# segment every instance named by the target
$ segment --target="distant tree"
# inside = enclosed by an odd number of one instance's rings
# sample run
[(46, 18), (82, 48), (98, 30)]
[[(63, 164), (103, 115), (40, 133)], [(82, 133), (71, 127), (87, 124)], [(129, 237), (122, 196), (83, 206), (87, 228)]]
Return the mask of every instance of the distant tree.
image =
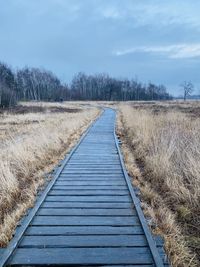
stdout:
[(14, 73), (12, 71), (10, 67), (3, 63), (0, 63), (0, 107), (6, 108), (4, 107), (10, 107), (16, 104), (16, 86)]
[(70, 92), (71, 98), (69, 99), (80, 100), (101, 100), (112, 101), (143, 100), (167, 100), (172, 98), (167, 92), (166, 88), (162, 85), (158, 86), (150, 82), (147, 86), (137, 81), (137, 79), (130, 80), (126, 79), (119, 79), (113, 78), (106, 74), (87, 75), (83, 73), (78, 73), (73, 77), (71, 84)]
[(41, 69), (35, 68), (27, 68), (17, 71), (16, 78), (17, 86), (17, 90), (19, 97), (19, 99), (24, 100), (49, 101), (47, 100), (55, 101), (59, 101), (61, 97), (62, 98), (66, 100), (66, 93), (67, 89), (66, 85), (61, 85), (60, 81), (52, 72)]
[(184, 101), (186, 101), (187, 97), (190, 96), (194, 89), (194, 87), (191, 81), (184, 81), (180, 86), (182, 87), (184, 95)]

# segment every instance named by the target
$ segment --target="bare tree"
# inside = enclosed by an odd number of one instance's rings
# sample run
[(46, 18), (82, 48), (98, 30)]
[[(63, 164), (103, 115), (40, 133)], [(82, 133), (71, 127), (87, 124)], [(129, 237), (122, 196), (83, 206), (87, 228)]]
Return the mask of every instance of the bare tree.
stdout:
[(0, 107), (10, 107), (14, 105), (15, 105), (16, 101), (16, 90), (15, 92), (16, 87), (14, 74), (11, 69), (10, 67), (3, 63), (0, 63)]
[(183, 89), (184, 97), (184, 101), (186, 101), (187, 97), (190, 96), (194, 89), (194, 86), (191, 81), (185, 81), (180, 85)]

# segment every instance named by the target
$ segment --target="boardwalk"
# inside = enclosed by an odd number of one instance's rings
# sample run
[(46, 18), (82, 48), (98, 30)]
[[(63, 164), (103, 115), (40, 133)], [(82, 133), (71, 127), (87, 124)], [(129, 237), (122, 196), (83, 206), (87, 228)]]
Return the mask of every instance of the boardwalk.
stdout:
[(43, 195), (35, 209), (29, 217), (22, 232), (22, 237), (18, 243), (13, 242), (7, 250), (3, 257), (8, 261), (0, 264), (19, 265), (70, 265), (107, 266), (111, 265), (124, 266), (143, 266), (147, 267), (154, 266), (164, 266), (160, 256), (145, 222), (139, 205), (135, 205), (137, 201), (136, 197), (121, 163), (114, 132), (115, 112), (108, 108), (99, 119), (94, 124), (72, 154), (70, 158), (46, 191)]

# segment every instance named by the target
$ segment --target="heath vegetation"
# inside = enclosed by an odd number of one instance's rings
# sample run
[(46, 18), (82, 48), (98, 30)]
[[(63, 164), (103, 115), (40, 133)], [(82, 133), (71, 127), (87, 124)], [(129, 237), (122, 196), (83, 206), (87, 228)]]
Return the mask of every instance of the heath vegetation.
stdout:
[(133, 181), (141, 190), (141, 197), (144, 209), (151, 225), (155, 232), (163, 235), (166, 249), (174, 266), (197, 266), (197, 259), (200, 255), (200, 181), (200, 122), (198, 116), (200, 105), (198, 102), (190, 102), (186, 103), (174, 102), (168, 102), (164, 103), (160, 102), (145, 103), (137, 102), (130, 102), (127, 104), (119, 104), (119, 111), (118, 132), (124, 142), (123, 149), (128, 170), (134, 179)]

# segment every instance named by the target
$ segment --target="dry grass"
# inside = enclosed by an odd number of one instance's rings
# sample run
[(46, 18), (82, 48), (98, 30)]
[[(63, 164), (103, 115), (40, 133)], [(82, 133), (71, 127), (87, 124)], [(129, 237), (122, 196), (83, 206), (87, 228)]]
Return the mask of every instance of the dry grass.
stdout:
[[(142, 104), (137, 103), (122, 104), (119, 106), (120, 114), (120, 120), (118, 129), (124, 143), (123, 145), (127, 167), (132, 176), (136, 178), (135, 183), (141, 188), (141, 196), (146, 214), (150, 219), (152, 227), (157, 232), (164, 236), (166, 249), (174, 266), (198, 266), (197, 260), (194, 255), (200, 255), (200, 209), (199, 205), (200, 201), (200, 121), (193, 115), (200, 106), (198, 103), (192, 104), (188, 104), (176, 103), (176, 106), (173, 102), (164, 104), (160, 103)], [(187, 107), (188, 112), (184, 109)], [(163, 105), (165, 109), (163, 112)]]
[(118, 121), (118, 132), (123, 141), (123, 151), (127, 168), (133, 178), (133, 183), (140, 188), (140, 195), (144, 211), (149, 224), (154, 232), (164, 237), (166, 250), (174, 267), (181, 267), (198, 266), (198, 260), (195, 254), (199, 255), (200, 243), (200, 211), (199, 207), (200, 193), (200, 122), (198, 118), (200, 113), (200, 102), (189, 102), (185, 103), (177, 102), (138, 102), (125, 104), (100, 102), (71, 102), (69, 103), (22, 103), (22, 108), (9, 112), (0, 115), (0, 221), (0, 245), (6, 245), (11, 237), (17, 222), (29, 207), (33, 206), (38, 189), (45, 182), (44, 173), (51, 170), (77, 140), (89, 124), (100, 111), (92, 106), (107, 106), (118, 108), (119, 112)]
[[(94, 118), (101, 112), (96, 108), (92, 108), (88, 106), (84, 107), (77, 103), (71, 103), (69, 106), (68, 103), (59, 104), (47, 103), (31, 103), (31, 106), (41, 106), (45, 107), (45, 112), (17, 114), (2, 113), (0, 119), (0, 129), (1, 127), (0, 144), (1, 149), (0, 152), (0, 245), (5, 246), (11, 238), (18, 221), (26, 211), (30, 207), (34, 204), (35, 197), (40, 186), (44, 184), (45, 180), (44, 173), (50, 171), (64, 155), (75, 143)], [(61, 109), (65, 108), (65, 111), (54, 111), (61, 105)], [(66, 109), (72, 109), (68, 113)], [(76, 112), (71, 112), (73, 108)], [(51, 108), (54, 108), (53, 113)], [(30, 104), (23, 104), (25, 106)]]

